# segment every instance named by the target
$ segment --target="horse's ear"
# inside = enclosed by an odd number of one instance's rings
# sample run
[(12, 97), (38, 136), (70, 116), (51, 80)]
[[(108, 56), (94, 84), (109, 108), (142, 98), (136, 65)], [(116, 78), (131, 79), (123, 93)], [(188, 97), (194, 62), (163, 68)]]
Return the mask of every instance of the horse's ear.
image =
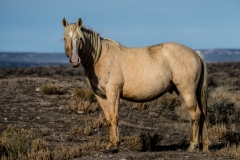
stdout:
[(79, 18), (77, 23), (79, 27), (82, 27), (82, 20), (83, 19)]
[(65, 16), (62, 21), (62, 24), (64, 28), (68, 25), (67, 19), (66, 21)]

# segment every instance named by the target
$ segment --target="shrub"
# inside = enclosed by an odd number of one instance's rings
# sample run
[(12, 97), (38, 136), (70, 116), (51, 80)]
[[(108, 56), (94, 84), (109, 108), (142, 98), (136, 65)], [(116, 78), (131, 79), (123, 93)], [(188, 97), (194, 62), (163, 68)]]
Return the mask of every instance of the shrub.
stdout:
[(43, 94), (48, 95), (61, 95), (65, 94), (65, 92), (61, 90), (59, 90), (56, 86), (50, 85), (44, 85), (40, 87), (40, 88), (43, 93)]
[(213, 141), (217, 141), (221, 140), (225, 137), (227, 132), (227, 128), (226, 128), (225, 124), (217, 124), (213, 126), (208, 128), (209, 138)]
[(179, 117), (175, 111), (176, 107), (181, 105), (181, 101), (177, 95), (175, 94), (169, 94), (167, 93), (161, 97), (149, 103), (149, 107), (150, 111), (157, 113), (163, 117), (173, 120), (177, 120)]
[(73, 159), (79, 157), (81, 157), (82, 153), (81, 152), (81, 148), (77, 146), (65, 146), (62, 144), (58, 144), (54, 147), (51, 149), (48, 148), (45, 141), (39, 138), (37, 138), (32, 129), (29, 130), (23, 129), (9, 125), (6, 130), (3, 131), (0, 138), (0, 158), (3, 159), (19, 159), (23, 160), (36, 159), (53, 160), (66, 159)]
[(79, 99), (86, 101), (87, 101), (91, 102), (89, 103), (96, 102), (96, 100), (95, 95), (91, 89), (87, 88), (82, 88), (80, 89), (74, 89), (73, 93), (72, 94), (73, 97)]
[(141, 140), (139, 135), (137, 136), (131, 136), (123, 137), (121, 141), (122, 141), (124, 145), (130, 148), (133, 148), (140, 149), (142, 146)]
[(220, 99), (220, 100), (209, 105), (208, 110), (209, 116), (209, 122), (212, 124), (221, 124), (219, 123), (229, 124), (235, 122), (237, 118), (237, 115), (236, 115), (234, 103), (227, 99)]
[(140, 137), (140, 141), (142, 145), (142, 151), (154, 151), (156, 150), (156, 146), (157, 144), (163, 137), (156, 133), (152, 136), (151, 136), (149, 132), (146, 134), (141, 134)]
[(98, 103), (96, 101), (94, 93), (89, 89), (75, 89), (73, 92), (71, 100), (69, 106), (72, 110), (81, 111), (84, 113), (91, 113), (97, 110), (99, 107)]
[(0, 138), (1, 142), (2, 146), (3, 145), (7, 152), (7, 155), (11, 155), (16, 158), (18, 155), (18, 153), (22, 153), (22, 154), (26, 155), (28, 150), (30, 149), (34, 138), (35, 138), (35, 134), (34, 134), (32, 129), (28, 130), (23, 129), (10, 125), (9, 125), (6, 130), (3, 131)]
[(133, 108), (135, 109), (142, 110), (146, 110), (148, 107), (150, 103), (148, 102), (144, 102), (146, 103), (133, 103)]

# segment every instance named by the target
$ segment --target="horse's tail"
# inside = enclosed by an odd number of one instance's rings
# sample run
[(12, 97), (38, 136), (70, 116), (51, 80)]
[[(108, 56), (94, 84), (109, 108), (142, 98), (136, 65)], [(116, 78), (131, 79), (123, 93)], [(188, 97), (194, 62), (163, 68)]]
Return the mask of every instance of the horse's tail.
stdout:
[(200, 80), (198, 86), (197, 92), (197, 96), (199, 103), (201, 103), (200, 105), (205, 116), (206, 118), (207, 114), (207, 106), (208, 90), (208, 76), (206, 64), (204, 61), (204, 58), (202, 54), (200, 53), (202, 52), (197, 51), (198, 54), (201, 59), (202, 63), (202, 67)]

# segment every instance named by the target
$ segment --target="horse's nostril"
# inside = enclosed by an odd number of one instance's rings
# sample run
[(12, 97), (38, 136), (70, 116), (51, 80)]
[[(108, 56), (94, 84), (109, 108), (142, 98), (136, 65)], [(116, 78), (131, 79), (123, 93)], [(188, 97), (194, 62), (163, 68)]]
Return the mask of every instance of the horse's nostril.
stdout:
[(69, 63), (72, 63), (72, 61), (70, 57), (69, 59)]

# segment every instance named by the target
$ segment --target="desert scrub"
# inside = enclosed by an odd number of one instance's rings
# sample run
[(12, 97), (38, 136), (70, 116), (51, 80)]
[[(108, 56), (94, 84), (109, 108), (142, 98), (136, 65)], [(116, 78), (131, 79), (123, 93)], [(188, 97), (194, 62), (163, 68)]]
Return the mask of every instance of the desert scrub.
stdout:
[(217, 125), (213, 125), (213, 126), (208, 128), (208, 130), (209, 138), (212, 140), (210, 141), (214, 141), (214, 142), (223, 140), (225, 137), (227, 132), (227, 128), (226, 128), (225, 124), (215, 124)]
[(179, 117), (176, 112), (175, 109), (179, 106), (181, 106), (181, 101), (179, 97), (175, 94), (171, 94), (167, 93), (166, 94), (159, 98), (155, 100), (150, 102), (148, 107), (150, 111), (155, 113), (163, 117), (165, 117), (172, 120), (176, 120), (180, 118)]
[(9, 125), (6, 130), (3, 131), (0, 138), (0, 158), (3, 159), (10, 160), (14, 159), (29, 160), (29, 159), (33, 160), (37, 160), (41, 159), (48, 160), (70, 159), (73, 159), (77, 157), (81, 157), (81, 151), (80, 147), (76, 146), (65, 146), (61, 143), (56, 145), (50, 149), (47, 146), (45, 141), (37, 137), (33, 130), (33, 129), (28, 130)]
[[(17, 154), (20, 153), (24, 155), (26, 155), (28, 150), (30, 149), (33, 141), (36, 136), (33, 132), (33, 129), (28, 130), (19, 128), (11, 125), (9, 125), (6, 130), (3, 131), (0, 138), (1, 144), (6, 149), (8, 157), (9, 156), (11, 156), (15, 158), (19, 155)], [(3, 154), (2, 152), (1, 154)]]
[(96, 100), (95, 95), (91, 89), (85, 88), (81, 88), (83, 89), (74, 89), (74, 91), (73, 91), (69, 106), (71, 110), (79, 111), (85, 113), (91, 113), (95, 111), (99, 108), (99, 106)]
[(239, 118), (239, 115), (235, 114), (237, 113), (235, 107), (234, 103), (227, 99), (221, 99), (218, 101), (214, 101), (209, 105), (208, 106), (208, 114), (209, 122), (214, 125), (223, 123), (227, 125), (229, 125), (236, 122)]
[(105, 140), (101, 139), (99, 140), (95, 140), (88, 142), (82, 143), (80, 149), (81, 147), (82, 153), (83, 154), (91, 154), (92, 151), (103, 151), (107, 146), (108, 142)]
[(80, 89), (74, 89), (72, 93), (72, 96), (78, 98), (82, 99), (83, 100), (88, 101), (92, 103), (92, 102), (96, 102), (95, 94), (94, 93), (91, 89), (87, 88), (82, 88)]
[(48, 95), (61, 95), (65, 94), (65, 91), (59, 89), (55, 86), (51, 85), (42, 85), (40, 88), (43, 93), (43, 94)]
[(132, 149), (132, 148), (137, 149), (139, 149), (140, 150), (142, 146), (142, 145), (141, 141), (140, 136), (136, 135), (134, 136), (130, 136), (124, 137), (121, 139), (121, 143), (125, 146)]
[(163, 137), (160, 135), (156, 133), (153, 135), (152, 136), (149, 132), (145, 134), (141, 134), (140, 137), (140, 141), (142, 145), (142, 149), (140, 150), (145, 151), (155, 151), (156, 149), (157, 142), (158, 144)]
[(233, 158), (237, 160), (238, 159), (240, 159), (240, 145), (236, 146), (238, 145), (230, 145), (228, 142), (227, 146), (219, 150), (218, 150), (215, 152), (213, 154), (220, 157), (225, 157), (227, 156)]

